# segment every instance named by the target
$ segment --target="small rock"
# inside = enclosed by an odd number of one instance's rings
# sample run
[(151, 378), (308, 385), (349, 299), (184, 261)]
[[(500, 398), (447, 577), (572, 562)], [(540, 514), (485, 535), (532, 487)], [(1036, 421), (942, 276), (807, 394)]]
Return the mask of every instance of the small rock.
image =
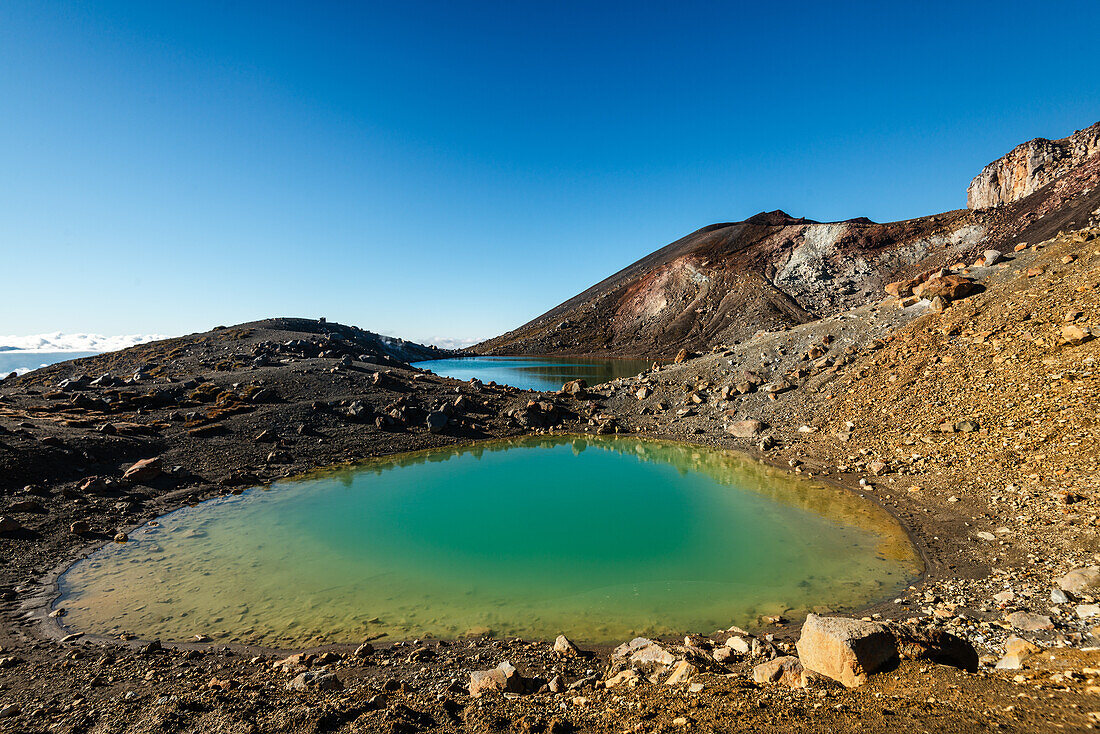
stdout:
[(695, 666), (685, 660), (682, 660), (674, 666), (670, 675), (665, 681), (666, 685), (675, 685), (689, 681), (696, 671)]
[(606, 680), (604, 684), (606, 688), (612, 688), (624, 684), (633, 687), (637, 685), (643, 681), (642, 676), (636, 671), (632, 669), (628, 669), (620, 672)]
[(1010, 614), (1005, 618), (1014, 629), (1018, 629), (1024, 631), (1032, 631), (1049, 630), (1055, 628), (1049, 616), (1040, 615), (1024, 611), (1018, 611)]
[(289, 690), (307, 690), (312, 689), (324, 691), (332, 691), (344, 689), (343, 683), (336, 675), (323, 669), (315, 671), (307, 671), (299, 674), (286, 685)]
[(781, 682), (792, 688), (805, 688), (804, 667), (798, 658), (793, 656), (783, 656), (754, 666), (753, 671), (753, 681), (760, 684)]
[(477, 671), (471, 672), (468, 687), (469, 694), (475, 698), (489, 692), (523, 692), (525, 685), (524, 679), (508, 661), (504, 661), (495, 668), (490, 670)]
[(1075, 610), (1079, 618), (1085, 619), (1100, 615), (1100, 605), (1096, 604), (1080, 604), (1075, 607)]
[(753, 438), (759, 436), (765, 428), (765, 424), (758, 420), (741, 420), (726, 424), (725, 431), (738, 438)]
[(726, 640), (726, 646), (733, 651), (742, 655), (746, 655), (750, 653), (751, 649), (750, 643), (741, 636), (733, 636)]
[(127, 481), (138, 482), (148, 481), (155, 478), (161, 474), (161, 461), (159, 457), (154, 457), (141, 460), (135, 463), (125, 471), (122, 478)]
[(13, 533), (22, 530), (21, 524), (13, 518), (9, 516), (0, 515), (0, 533)]
[(565, 382), (560, 392), (575, 396), (583, 394), (588, 387), (587, 382), (583, 379), (578, 379)]
[(445, 428), (448, 422), (448, 417), (445, 413), (438, 411), (433, 411), (427, 416), (426, 423), (430, 432), (433, 433), (439, 433)]
[(1059, 588), (1069, 593), (1080, 594), (1100, 589), (1100, 569), (1093, 567), (1081, 567), (1070, 571), (1057, 581)]
[(1074, 346), (1090, 340), (1092, 336), (1091, 332), (1073, 324), (1069, 324), (1061, 328), (1059, 343), (1065, 345)]
[(561, 634), (556, 639), (553, 646), (553, 650), (561, 655), (574, 656), (578, 654), (579, 650), (576, 645), (565, 636), (566, 635)]

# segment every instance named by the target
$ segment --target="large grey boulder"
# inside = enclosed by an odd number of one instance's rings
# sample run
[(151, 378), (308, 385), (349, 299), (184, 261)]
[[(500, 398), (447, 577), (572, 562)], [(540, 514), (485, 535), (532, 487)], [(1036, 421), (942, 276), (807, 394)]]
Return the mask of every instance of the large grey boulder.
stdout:
[(885, 625), (840, 617), (826, 617), (810, 614), (802, 628), (802, 635), (796, 645), (801, 664), (807, 669), (838, 681), (848, 687), (856, 687), (866, 682), (868, 675), (880, 670), (898, 658), (895, 637)]

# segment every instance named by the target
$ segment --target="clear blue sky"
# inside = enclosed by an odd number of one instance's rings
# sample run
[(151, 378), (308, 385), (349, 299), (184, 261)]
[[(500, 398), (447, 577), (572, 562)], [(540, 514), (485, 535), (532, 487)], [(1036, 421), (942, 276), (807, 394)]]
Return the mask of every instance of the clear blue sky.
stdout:
[(1086, 32), (1100, 28), (1100, 2), (743, 3), (455, 2), (13, 2), (0, 3), (0, 334), (66, 331), (183, 333), (271, 315), (320, 316), (410, 338), (492, 336), (526, 321), (635, 259), (701, 226), (776, 208), (820, 220), (867, 216), (882, 222), (964, 207), (966, 183), (985, 164), (1031, 136), (1061, 137), (1100, 119), (1100, 63)]

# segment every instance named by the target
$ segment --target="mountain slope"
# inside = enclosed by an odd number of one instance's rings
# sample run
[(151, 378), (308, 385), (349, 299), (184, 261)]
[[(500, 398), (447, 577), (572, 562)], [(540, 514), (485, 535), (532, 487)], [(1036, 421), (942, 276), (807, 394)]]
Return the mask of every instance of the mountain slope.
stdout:
[[(1073, 137), (1051, 143), (1060, 153), (1057, 177), (1045, 179), (1034, 171), (1012, 187), (1011, 200), (991, 208), (961, 210), (880, 225), (864, 218), (824, 224), (778, 211), (762, 213), (741, 222), (714, 224), (691, 233), (637, 261), (519, 328), (475, 346), (473, 350), (486, 354), (603, 354), (619, 356), (670, 356), (680, 349), (704, 350), (713, 345), (741, 341), (762, 330), (775, 330), (838, 313), (879, 299), (884, 284), (974, 257), (989, 248), (1008, 252), (1020, 238), (1046, 239), (1076, 220), (1095, 216), (1100, 157), (1091, 141), (1100, 133), (1100, 123)], [(969, 187), (972, 195), (985, 202), (990, 185), (991, 170), (1011, 170), (1022, 146), (985, 168)]]

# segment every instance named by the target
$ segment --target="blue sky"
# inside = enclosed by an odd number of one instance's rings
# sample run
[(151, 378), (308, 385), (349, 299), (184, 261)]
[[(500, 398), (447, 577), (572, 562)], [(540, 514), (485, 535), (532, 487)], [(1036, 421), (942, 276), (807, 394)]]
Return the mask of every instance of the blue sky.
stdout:
[(863, 215), (883, 222), (965, 206), (965, 184), (985, 164), (1031, 136), (1061, 137), (1100, 119), (1100, 77), (1095, 49), (1079, 33), (1100, 26), (1100, 5), (1094, 2), (978, 3), (632, 3), (190, 2), (14, 2), (0, 4), (0, 334), (62, 331), (183, 333), (272, 315), (320, 316), (410, 338), (494, 336), (537, 315), (630, 262), (699, 227), (777, 208), (823, 221)]

